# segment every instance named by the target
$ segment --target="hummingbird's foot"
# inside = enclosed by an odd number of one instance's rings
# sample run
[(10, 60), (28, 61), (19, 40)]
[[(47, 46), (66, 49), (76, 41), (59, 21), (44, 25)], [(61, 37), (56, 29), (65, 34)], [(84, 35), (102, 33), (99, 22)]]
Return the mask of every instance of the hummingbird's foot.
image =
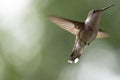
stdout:
[(84, 45), (90, 45), (90, 43), (84, 42)]
[(90, 45), (90, 43), (86, 44), (89, 45)]
[(85, 45), (88, 43), (84, 42), (84, 46)]

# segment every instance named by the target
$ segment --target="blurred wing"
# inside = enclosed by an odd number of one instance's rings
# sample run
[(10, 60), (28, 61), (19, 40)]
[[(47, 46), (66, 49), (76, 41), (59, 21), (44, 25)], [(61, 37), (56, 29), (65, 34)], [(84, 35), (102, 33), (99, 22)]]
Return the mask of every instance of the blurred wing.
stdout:
[(84, 25), (84, 23), (70, 20), (62, 18), (55, 16), (51, 16), (49, 17), (52, 21), (53, 22), (60, 27), (65, 30), (75, 35), (79, 32), (80, 28), (82, 28)]
[(100, 30), (98, 33), (96, 38), (105, 38), (110, 37), (110, 35)]

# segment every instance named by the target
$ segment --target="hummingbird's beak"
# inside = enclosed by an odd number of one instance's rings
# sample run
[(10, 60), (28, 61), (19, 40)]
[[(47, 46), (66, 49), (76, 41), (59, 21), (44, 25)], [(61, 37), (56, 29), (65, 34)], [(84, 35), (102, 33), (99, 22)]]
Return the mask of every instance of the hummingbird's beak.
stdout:
[(112, 4), (106, 7), (101, 9), (100, 11), (103, 11), (113, 6), (115, 6), (115, 4)]

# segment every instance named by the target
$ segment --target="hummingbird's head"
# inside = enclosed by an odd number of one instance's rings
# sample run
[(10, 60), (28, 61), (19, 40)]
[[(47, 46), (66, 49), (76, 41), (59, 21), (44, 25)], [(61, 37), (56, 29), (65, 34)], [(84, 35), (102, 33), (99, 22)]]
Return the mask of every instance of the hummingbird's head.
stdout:
[(99, 10), (93, 10), (95, 9), (91, 10), (88, 14), (88, 17), (92, 17), (97, 16), (103, 11)]
[(88, 13), (88, 17), (86, 18), (93, 18), (91, 19), (98, 18), (99, 17), (101, 12), (103, 11), (100, 10), (92, 10)]
[(98, 15), (102, 12), (115, 5), (116, 4), (111, 4), (113, 5), (110, 5), (101, 9), (93, 10), (90, 11), (88, 15), (89, 16), (93, 16), (97, 14)]
[(99, 17), (102, 12), (115, 5), (116, 4), (113, 4), (104, 8), (95, 10), (91, 10), (88, 14), (88, 16), (85, 22), (87, 23), (91, 22), (89, 23), (94, 22), (95, 22), (99, 20)]
[(97, 25), (99, 21), (100, 15), (102, 11), (100, 10), (91, 10), (88, 14), (88, 16), (85, 21), (85, 24), (89, 26)]

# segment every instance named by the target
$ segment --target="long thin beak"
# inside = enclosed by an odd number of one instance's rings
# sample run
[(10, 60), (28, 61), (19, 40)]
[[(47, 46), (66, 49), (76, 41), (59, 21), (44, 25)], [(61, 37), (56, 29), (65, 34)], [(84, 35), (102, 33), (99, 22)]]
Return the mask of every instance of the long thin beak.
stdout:
[(100, 11), (103, 11), (113, 6), (115, 6), (115, 4), (112, 4), (106, 7), (101, 9)]

